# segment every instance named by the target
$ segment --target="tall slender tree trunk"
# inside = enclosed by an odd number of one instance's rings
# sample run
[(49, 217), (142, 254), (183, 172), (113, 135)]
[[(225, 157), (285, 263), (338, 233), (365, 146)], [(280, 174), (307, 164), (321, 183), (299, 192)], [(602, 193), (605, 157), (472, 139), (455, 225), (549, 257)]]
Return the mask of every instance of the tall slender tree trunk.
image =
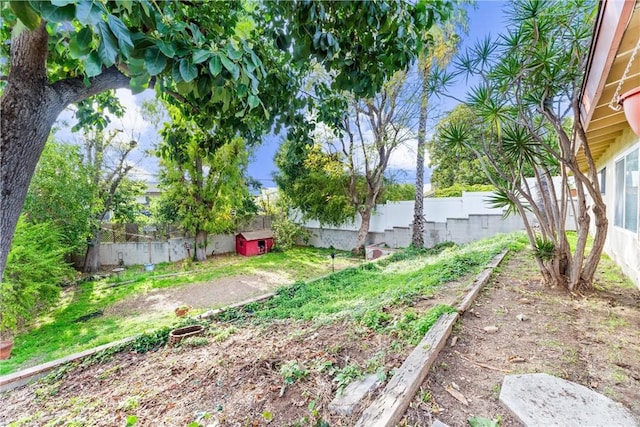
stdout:
[(426, 66), (422, 73), (422, 82), (419, 119), (418, 128), (418, 140), (416, 160), (415, 198), (412, 237), (412, 245), (416, 248), (422, 248), (424, 245), (424, 153), (426, 142), (426, 130), (428, 99), (428, 88), (427, 79), (430, 67)]
[(196, 261), (206, 261), (206, 248), (208, 233), (203, 230), (197, 230), (195, 238), (195, 255)]
[(424, 149), (424, 141), (421, 142), (420, 137), (418, 140), (418, 153), (416, 157), (417, 161), (416, 173), (415, 190), (414, 215), (413, 219), (412, 244), (415, 248), (422, 248), (424, 245), (424, 188), (424, 157), (423, 153)]

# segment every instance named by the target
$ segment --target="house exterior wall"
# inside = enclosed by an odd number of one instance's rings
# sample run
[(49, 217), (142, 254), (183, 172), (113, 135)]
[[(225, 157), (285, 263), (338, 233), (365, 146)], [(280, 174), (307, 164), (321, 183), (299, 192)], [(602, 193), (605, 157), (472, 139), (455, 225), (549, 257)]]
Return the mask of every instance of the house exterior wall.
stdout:
[(640, 149), (640, 138), (628, 128), (608, 149), (597, 162), (598, 172), (606, 167), (605, 179), (606, 185), (603, 199), (607, 207), (608, 228), (604, 251), (607, 255), (611, 257), (634, 282), (640, 289), (640, 229), (634, 233), (614, 224), (615, 194), (615, 163), (626, 153), (635, 148)]

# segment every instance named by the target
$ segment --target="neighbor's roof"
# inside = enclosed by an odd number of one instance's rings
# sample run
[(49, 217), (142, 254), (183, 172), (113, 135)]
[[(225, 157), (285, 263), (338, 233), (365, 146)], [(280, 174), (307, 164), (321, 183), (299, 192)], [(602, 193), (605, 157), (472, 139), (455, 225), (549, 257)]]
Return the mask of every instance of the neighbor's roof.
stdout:
[[(640, 34), (640, 1), (624, 1), (608, 0), (601, 3), (594, 33), (583, 89), (583, 95), (581, 101), (581, 119), (586, 129), (588, 144), (595, 163), (622, 132), (629, 127), (622, 110), (614, 111), (608, 106), (621, 79)], [(640, 85), (640, 58), (636, 58), (621, 90), (621, 94)], [(581, 168), (586, 169), (584, 154), (580, 151), (578, 155), (578, 161)]]
[(271, 230), (261, 230), (263, 231), (242, 232), (237, 235), (244, 237), (243, 238), (248, 241), (263, 239), (273, 238), (273, 234)]

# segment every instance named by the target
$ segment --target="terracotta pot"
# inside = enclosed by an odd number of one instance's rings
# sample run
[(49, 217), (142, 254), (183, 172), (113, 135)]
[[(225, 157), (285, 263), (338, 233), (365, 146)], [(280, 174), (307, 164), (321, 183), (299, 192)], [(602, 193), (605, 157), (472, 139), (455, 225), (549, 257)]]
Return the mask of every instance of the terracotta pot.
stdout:
[(618, 103), (623, 107), (626, 118), (630, 126), (636, 135), (640, 136), (640, 86), (623, 94), (619, 98)]
[(0, 360), (5, 360), (9, 358), (11, 354), (12, 348), (14, 343), (13, 340), (6, 340), (4, 341), (0, 341)]
[(193, 325), (176, 329), (170, 332), (168, 344), (171, 346), (175, 345), (184, 339), (190, 337), (195, 336), (199, 336), (204, 334), (204, 327), (201, 325)]

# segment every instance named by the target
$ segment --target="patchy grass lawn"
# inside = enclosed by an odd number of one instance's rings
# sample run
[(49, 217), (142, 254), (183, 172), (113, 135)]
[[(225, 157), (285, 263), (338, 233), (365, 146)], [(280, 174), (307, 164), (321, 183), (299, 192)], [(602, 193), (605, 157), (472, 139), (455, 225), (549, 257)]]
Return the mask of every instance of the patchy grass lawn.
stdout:
[[(519, 249), (525, 246), (522, 235), (507, 235), (460, 247), (441, 247), (431, 253), (403, 252), (380, 262), (347, 269), (320, 280), (282, 287), (272, 299), (225, 312), (206, 324), (206, 336), (188, 340), (177, 348), (164, 347), (168, 331), (148, 335), (120, 353), (98, 355), (82, 365), (69, 365), (40, 382), (3, 395), (5, 406), (0, 416), (0, 424), (39, 424), (122, 425), (128, 423), (139, 425), (211, 425), (296, 425), (353, 425), (359, 413), (350, 416), (330, 414), (326, 407), (340, 389), (366, 373), (376, 373), (383, 382), (398, 368), (414, 345), (441, 313), (447, 311), (462, 298), (464, 289), (493, 256), (505, 248)], [(143, 354), (139, 352), (155, 346), (160, 349)]]
[[(267, 281), (264, 275), (274, 277), (272, 286), (318, 277), (331, 272), (330, 249), (295, 248), (285, 252), (273, 252), (257, 257), (248, 257), (229, 255), (214, 257), (205, 262), (188, 265), (181, 263), (158, 265), (154, 272), (141, 271), (142, 267), (127, 268), (120, 276), (84, 282), (64, 290), (60, 303), (45, 316), (41, 317), (32, 329), (16, 336), (11, 359), (0, 361), (0, 375), (59, 358), (73, 353), (174, 324), (177, 320), (172, 310), (177, 306), (156, 308), (148, 304), (150, 311), (127, 306), (126, 302), (144, 295), (158, 296), (159, 289), (168, 298), (175, 293), (195, 292), (189, 285), (195, 283), (201, 284), (198, 297), (205, 302), (212, 288), (222, 288), (226, 285), (234, 290), (253, 281)], [(360, 264), (361, 260), (351, 258), (349, 252), (339, 252), (335, 260), (335, 269), (340, 269)], [(202, 305), (195, 313), (221, 304)], [(126, 309), (112, 310), (123, 305)]]

